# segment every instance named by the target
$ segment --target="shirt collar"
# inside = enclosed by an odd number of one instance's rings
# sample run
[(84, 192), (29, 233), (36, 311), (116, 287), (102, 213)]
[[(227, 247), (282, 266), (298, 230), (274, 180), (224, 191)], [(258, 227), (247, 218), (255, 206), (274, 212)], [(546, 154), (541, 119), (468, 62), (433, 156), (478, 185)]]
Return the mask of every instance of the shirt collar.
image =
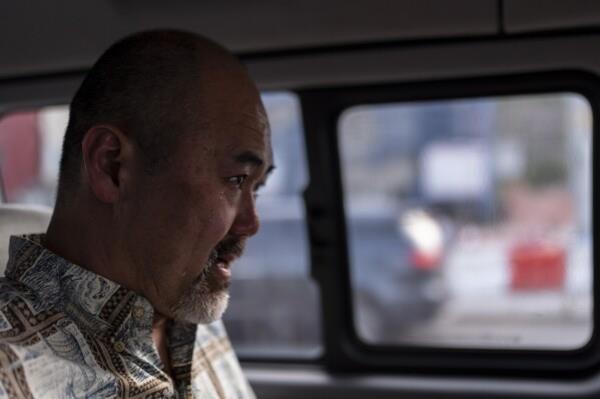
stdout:
[(150, 333), (154, 314), (153, 307), (146, 298), (108, 279), (83, 268), (55, 254), (42, 246), (43, 234), (12, 236), (10, 240), (9, 253), (6, 276), (27, 286), (38, 296), (41, 301), (66, 313), (80, 326), (92, 334), (109, 338), (124, 335), (134, 325)]

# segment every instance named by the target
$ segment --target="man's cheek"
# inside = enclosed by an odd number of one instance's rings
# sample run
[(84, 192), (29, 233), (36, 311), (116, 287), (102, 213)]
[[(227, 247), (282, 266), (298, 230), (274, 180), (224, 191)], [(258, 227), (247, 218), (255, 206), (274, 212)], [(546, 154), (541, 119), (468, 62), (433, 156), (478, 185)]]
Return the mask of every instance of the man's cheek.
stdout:
[(226, 235), (234, 221), (236, 216), (236, 209), (226, 200), (224, 201), (218, 201), (207, 204), (204, 213), (212, 235), (220, 236), (219, 240), (223, 238)]

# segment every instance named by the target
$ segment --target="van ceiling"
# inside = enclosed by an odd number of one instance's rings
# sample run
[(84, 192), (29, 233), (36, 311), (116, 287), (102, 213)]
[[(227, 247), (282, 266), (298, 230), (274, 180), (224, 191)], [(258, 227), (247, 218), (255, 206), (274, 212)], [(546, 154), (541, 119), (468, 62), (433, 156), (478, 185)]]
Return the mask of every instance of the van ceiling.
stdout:
[(267, 53), (274, 51), (392, 41), (487, 36), (552, 29), (597, 26), (600, 21), (600, 2), (592, 0), (503, 0), (312, 0), (292, 1), (270, 0), (151, 0), (82, 0), (30, 1), (3, 1), (2, 20), (0, 27), (0, 79), (87, 69), (104, 49), (118, 38), (135, 31), (163, 27), (179, 28), (202, 33), (224, 44), (235, 52), (244, 54)]

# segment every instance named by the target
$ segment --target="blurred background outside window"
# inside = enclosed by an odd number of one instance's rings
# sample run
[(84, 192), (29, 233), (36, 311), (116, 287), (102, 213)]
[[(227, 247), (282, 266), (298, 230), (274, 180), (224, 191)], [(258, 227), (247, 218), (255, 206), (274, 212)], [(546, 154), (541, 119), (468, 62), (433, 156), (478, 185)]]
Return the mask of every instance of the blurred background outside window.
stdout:
[(346, 110), (339, 119), (339, 137), (351, 264), (355, 325), (360, 338), (372, 344), (383, 344), (520, 349), (576, 349), (586, 344), (592, 335), (592, 245), (591, 232), (592, 114), (586, 98), (573, 93), (559, 93), (408, 103), (361, 105)]

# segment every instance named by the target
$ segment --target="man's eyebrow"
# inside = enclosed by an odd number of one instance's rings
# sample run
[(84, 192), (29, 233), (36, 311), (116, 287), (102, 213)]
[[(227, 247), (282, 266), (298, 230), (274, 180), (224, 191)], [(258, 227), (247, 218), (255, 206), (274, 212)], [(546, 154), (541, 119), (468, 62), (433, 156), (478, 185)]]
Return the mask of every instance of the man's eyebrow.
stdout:
[[(244, 151), (234, 157), (234, 160), (239, 163), (246, 164), (250, 164), (260, 168), (264, 163), (263, 159), (255, 153), (251, 151)], [(267, 176), (275, 169), (275, 165), (269, 165), (264, 175)]]
[(251, 151), (244, 151), (234, 157), (234, 160), (239, 163), (247, 164), (251, 164), (258, 167), (262, 166), (264, 162), (262, 158), (255, 153)]

